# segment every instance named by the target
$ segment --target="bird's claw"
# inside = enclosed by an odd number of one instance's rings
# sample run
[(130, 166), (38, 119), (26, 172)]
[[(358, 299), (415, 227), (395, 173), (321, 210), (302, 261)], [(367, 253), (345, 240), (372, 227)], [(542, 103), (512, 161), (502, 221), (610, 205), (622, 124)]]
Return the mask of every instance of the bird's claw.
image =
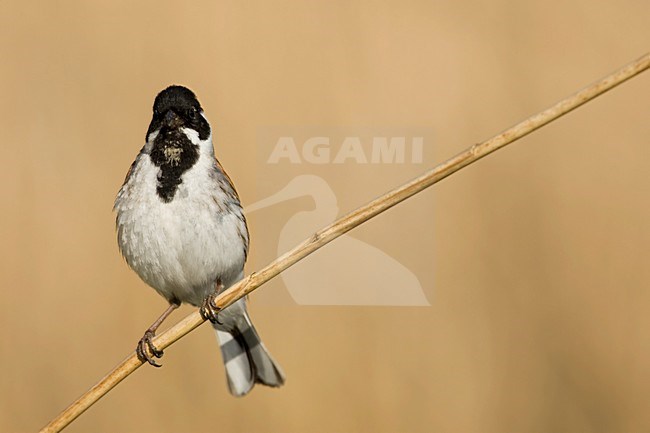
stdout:
[(215, 303), (215, 298), (218, 296), (216, 291), (209, 294), (205, 299), (200, 309), (200, 313), (203, 319), (209, 321), (214, 324), (224, 324), (219, 321), (218, 314), (221, 310)]
[(162, 365), (157, 363), (154, 358), (161, 358), (163, 355), (163, 351), (156, 348), (153, 343), (153, 338), (155, 334), (152, 330), (147, 330), (144, 335), (140, 340), (137, 345), (136, 352), (138, 358), (142, 363), (147, 362), (151, 365), (155, 367), (161, 367)]

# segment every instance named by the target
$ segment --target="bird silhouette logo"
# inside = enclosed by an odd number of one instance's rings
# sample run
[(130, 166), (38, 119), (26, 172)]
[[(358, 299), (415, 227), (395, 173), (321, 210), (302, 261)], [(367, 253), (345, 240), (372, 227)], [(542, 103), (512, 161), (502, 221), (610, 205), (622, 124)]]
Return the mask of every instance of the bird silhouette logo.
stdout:
[[(382, 250), (366, 242), (345, 234), (328, 246), (312, 255), (296, 266), (290, 268), (281, 274), (281, 279), (294, 301), (300, 305), (351, 305), (384, 306), (430, 306), (429, 302), (417, 277), (410, 269)], [(248, 214), (300, 197), (308, 196), (314, 200), (314, 208), (297, 212), (288, 219), (281, 230), (277, 247), (278, 254), (285, 252), (305, 239), (319, 229), (335, 220), (339, 211), (336, 194), (324, 178), (312, 174), (296, 176), (276, 193), (245, 207)]]

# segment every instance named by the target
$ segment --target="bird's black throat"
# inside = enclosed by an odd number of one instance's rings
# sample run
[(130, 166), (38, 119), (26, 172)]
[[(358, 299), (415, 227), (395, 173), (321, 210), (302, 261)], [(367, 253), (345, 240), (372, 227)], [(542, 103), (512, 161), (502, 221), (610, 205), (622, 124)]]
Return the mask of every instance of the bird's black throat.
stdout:
[(160, 172), (158, 176), (157, 193), (163, 202), (168, 203), (172, 201), (180, 184), (182, 183), (182, 175), (193, 166), (198, 161), (199, 155), (199, 149), (197, 145), (193, 144), (183, 132), (179, 130), (167, 130), (163, 127), (154, 141), (150, 154), (150, 158), (154, 165), (160, 168)]

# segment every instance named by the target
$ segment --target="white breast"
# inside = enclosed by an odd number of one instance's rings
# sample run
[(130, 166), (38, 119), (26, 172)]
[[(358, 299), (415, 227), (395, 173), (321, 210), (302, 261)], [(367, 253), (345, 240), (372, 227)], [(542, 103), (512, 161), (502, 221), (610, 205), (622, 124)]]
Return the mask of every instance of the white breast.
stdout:
[(118, 195), (116, 202), (118, 233), (118, 241), (122, 252), (128, 263), (144, 281), (169, 300), (175, 299), (198, 306), (207, 294), (212, 290), (217, 279), (221, 279), (226, 287), (236, 281), (243, 269), (245, 258), (246, 229), (239, 203), (218, 207), (216, 201), (226, 202), (226, 198), (217, 181), (219, 172), (215, 178), (215, 164), (211, 142), (209, 152), (202, 147), (200, 156), (196, 164), (182, 175), (182, 181), (172, 201), (165, 204), (156, 193), (158, 169), (144, 152), (140, 154), (129, 178)]

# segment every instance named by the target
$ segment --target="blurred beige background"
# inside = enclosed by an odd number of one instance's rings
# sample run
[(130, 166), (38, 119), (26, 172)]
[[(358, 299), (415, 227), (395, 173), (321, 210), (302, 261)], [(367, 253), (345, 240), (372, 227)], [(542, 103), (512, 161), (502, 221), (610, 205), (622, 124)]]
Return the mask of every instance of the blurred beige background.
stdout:
[[(343, 213), (470, 145), (485, 139), (648, 51), (650, 3), (644, 0), (546, 2), (516, 1), (148, 2), (40, 2), (6, 1), (0, 3), (1, 246), (0, 254), (3, 300), (0, 307), (0, 432), (35, 432), (130, 352), (146, 328), (166, 304), (124, 264), (116, 248), (112, 203), (130, 163), (143, 143), (154, 95), (168, 84), (181, 82), (196, 91), (215, 129), (217, 153), (247, 204), (261, 199), (256, 172), (257, 131), (265, 125), (420, 126), (435, 131), (423, 165), (399, 170), (381, 166), (373, 178), (348, 176), (333, 186)], [(269, 306), (252, 296), (252, 315), (266, 343), (288, 374), (287, 385), (279, 391), (259, 388), (243, 400), (229, 397), (213, 331), (204, 326), (165, 352), (162, 369), (142, 368), (67, 428), (71, 432), (432, 432), (633, 432), (650, 430), (650, 265), (650, 179), (650, 74), (633, 80), (535, 134), (461, 172), (351, 233), (388, 253), (416, 273), (432, 305), (425, 308)], [(310, 206), (301, 200), (250, 216), (253, 245), (249, 272), (273, 259), (276, 246), (261, 230), (279, 230), (295, 210)], [(336, 262), (315, 279), (336, 271)], [(191, 310), (186, 308), (173, 316), (175, 321)]]

